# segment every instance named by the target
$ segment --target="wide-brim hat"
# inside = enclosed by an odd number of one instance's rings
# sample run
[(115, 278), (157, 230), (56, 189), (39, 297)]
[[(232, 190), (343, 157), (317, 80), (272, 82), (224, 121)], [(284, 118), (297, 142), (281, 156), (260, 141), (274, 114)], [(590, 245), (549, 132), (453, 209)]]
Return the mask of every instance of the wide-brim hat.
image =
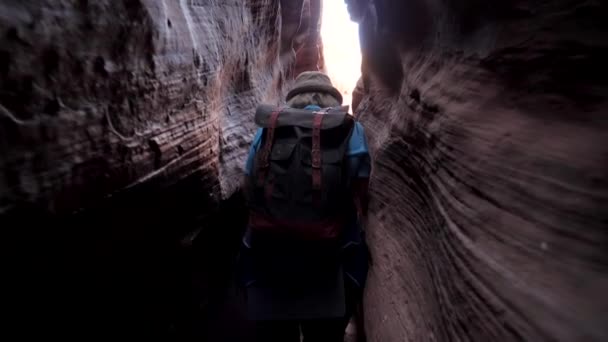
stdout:
[(318, 71), (306, 71), (298, 75), (295, 80), (294, 85), (287, 95), (286, 100), (287, 101), (299, 94), (314, 92), (319, 92), (328, 94), (334, 97), (341, 105), (343, 100), (342, 96), (339, 91), (335, 88), (326, 74)]

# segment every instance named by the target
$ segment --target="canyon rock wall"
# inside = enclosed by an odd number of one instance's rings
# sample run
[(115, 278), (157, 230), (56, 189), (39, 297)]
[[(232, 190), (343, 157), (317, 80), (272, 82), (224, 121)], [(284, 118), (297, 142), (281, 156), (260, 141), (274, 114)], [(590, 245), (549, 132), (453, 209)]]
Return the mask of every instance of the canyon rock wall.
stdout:
[[(175, 321), (200, 327), (204, 319), (190, 315), (216, 300), (229, 272), (242, 223), (233, 215), (220, 221), (209, 216), (220, 201), (229, 198), (241, 183), (244, 160), (254, 131), (253, 114), (257, 102), (279, 103), (294, 72), (324, 64), (311, 51), (317, 47), (320, 1), (238, 0), (169, 0), (0, 1), (0, 227), (14, 266), (6, 275), (9, 285), (24, 296), (12, 295), (16, 309), (26, 317), (33, 306), (52, 317), (62, 317), (52, 308), (63, 307), (74, 329), (96, 326), (98, 331), (107, 332), (124, 328), (142, 333), (175, 334), (180, 328)], [(98, 313), (109, 312), (102, 321), (83, 318), (92, 310)], [(61, 330), (65, 325), (48, 325)], [(134, 319), (145, 321), (138, 326)]]
[(349, 6), (354, 18), (360, 22), (365, 95), (357, 111), (367, 131), (375, 165), (371, 183), (372, 198), (368, 232), (374, 261), (365, 296), (366, 329), (369, 341), (603, 341), (608, 339), (608, 202), (608, 75), (605, 66), (608, 50), (607, 4), (599, 1), (445, 1), (351, 0)]
[[(286, 74), (292, 74), (295, 67), (294, 41), (301, 30), (306, 42), (313, 41), (320, 16), (311, 14), (309, 1), (290, 2), (280, 7), (279, 1), (142, 1), (42, 1), (4, 2), (0, 4), (2, 36), (0, 54), (3, 69), (0, 75), (0, 153), (0, 211), (7, 211), (18, 202), (39, 203), (54, 211), (71, 210), (85, 206), (88, 201), (155, 179), (168, 184), (198, 171), (209, 177), (208, 190), (219, 198), (233, 193), (253, 129), (251, 118), (255, 104), (260, 101), (276, 102), (280, 100)], [(308, 58), (298, 70), (318, 63)]]
[(320, 39), (321, 22), (322, 0), (305, 0), (303, 4), (302, 13), (302, 24), (299, 29), (299, 34), (295, 41), (294, 48), (297, 54), (296, 61), (295, 76), (304, 71), (313, 70), (325, 70), (323, 55), (323, 50), (322, 39)]

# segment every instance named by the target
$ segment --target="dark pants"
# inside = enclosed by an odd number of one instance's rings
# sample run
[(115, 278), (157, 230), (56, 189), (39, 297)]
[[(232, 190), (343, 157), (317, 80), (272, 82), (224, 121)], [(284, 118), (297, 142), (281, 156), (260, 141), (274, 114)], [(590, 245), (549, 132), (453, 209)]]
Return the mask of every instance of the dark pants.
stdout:
[(256, 341), (261, 342), (300, 342), (300, 328), (305, 342), (343, 342), (346, 327), (349, 319), (339, 319), (316, 320), (297, 322), (299, 321), (274, 321), (258, 322), (256, 326)]
[(322, 319), (298, 321), (260, 321), (256, 322), (256, 342), (300, 342), (300, 332), (302, 333), (304, 342), (343, 342), (346, 328), (353, 313), (362, 296), (362, 291), (355, 284), (350, 281), (345, 279), (346, 315), (342, 318)]
[[(361, 243), (360, 248), (351, 247), (341, 250), (338, 259), (344, 269), (350, 272), (358, 282), (364, 282), (358, 285), (347, 276), (344, 277), (345, 294), (345, 314), (343, 318), (320, 319), (300, 321), (298, 320), (256, 321), (256, 341), (265, 342), (300, 342), (300, 332), (304, 338), (304, 342), (343, 342), (347, 325), (362, 297), (362, 289), (367, 272), (368, 254), (366, 245)], [(278, 277), (293, 280), (295, 276), (301, 276), (307, 272), (302, 270), (313, 268), (318, 278), (326, 266), (333, 270), (331, 260), (336, 259), (330, 255), (322, 252), (326, 250), (320, 247), (312, 248), (304, 246), (299, 249), (297, 244), (276, 243), (264, 244), (259, 241), (250, 240), (251, 245), (256, 244), (256, 249), (242, 248), (239, 266), (242, 286), (252, 279), (265, 279), (270, 275), (274, 277), (284, 273), (271, 267), (281, 270), (290, 270), (295, 274)], [(301, 257), (300, 264), (285, 256), (294, 255)], [(327, 250), (332, 251), (338, 250), (330, 246)], [(306, 251), (314, 251), (311, 257)], [(275, 251), (282, 246), (285, 250)]]

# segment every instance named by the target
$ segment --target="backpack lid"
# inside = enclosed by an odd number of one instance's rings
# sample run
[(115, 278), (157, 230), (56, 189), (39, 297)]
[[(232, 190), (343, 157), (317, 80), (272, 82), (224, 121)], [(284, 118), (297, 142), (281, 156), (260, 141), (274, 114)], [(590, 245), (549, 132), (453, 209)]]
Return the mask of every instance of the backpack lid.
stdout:
[[(258, 105), (255, 116), (255, 123), (259, 126), (265, 128), (270, 127), (271, 115), (275, 110), (281, 110), (281, 113), (278, 117), (275, 127), (288, 126), (295, 126), (312, 129), (313, 125), (314, 111), (292, 108), (279, 108), (275, 106), (262, 104), (264, 105)], [(322, 121), (321, 130), (336, 128), (353, 119), (348, 113), (348, 106), (342, 106), (329, 109)]]

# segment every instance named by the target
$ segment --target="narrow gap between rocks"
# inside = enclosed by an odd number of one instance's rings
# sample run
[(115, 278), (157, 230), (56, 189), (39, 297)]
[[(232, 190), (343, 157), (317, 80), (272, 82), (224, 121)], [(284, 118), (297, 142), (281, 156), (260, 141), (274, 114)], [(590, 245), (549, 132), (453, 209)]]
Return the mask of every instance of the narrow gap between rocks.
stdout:
[(343, 105), (351, 105), (352, 101), (352, 93), (361, 75), (361, 52), (359, 43), (358, 24), (352, 21), (348, 12), (345, 1), (325, 1), (323, 5), (321, 29), (320, 33), (322, 38), (324, 63), (326, 70), (334, 85), (343, 94)]

